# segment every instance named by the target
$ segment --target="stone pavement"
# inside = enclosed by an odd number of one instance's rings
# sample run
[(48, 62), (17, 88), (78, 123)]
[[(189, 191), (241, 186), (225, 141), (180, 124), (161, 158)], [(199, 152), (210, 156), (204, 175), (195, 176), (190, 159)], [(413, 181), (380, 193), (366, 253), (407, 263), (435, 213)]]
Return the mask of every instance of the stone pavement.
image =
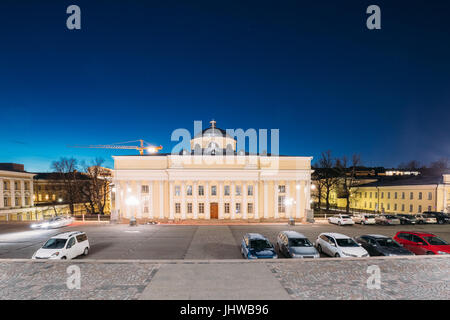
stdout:
[[(0, 299), (194, 299), (258, 300), (263, 299), (375, 299), (450, 299), (450, 256), (416, 256), (414, 257), (394, 257), (338, 259), (249, 261), (243, 260), (85, 260), (59, 261), (0, 260)], [(72, 265), (80, 267), (81, 281), (81, 289), (68, 289), (66, 283), (69, 276), (67, 268)], [(380, 268), (380, 289), (371, 289), (367, 288), (368, 267), (374, 265)]]

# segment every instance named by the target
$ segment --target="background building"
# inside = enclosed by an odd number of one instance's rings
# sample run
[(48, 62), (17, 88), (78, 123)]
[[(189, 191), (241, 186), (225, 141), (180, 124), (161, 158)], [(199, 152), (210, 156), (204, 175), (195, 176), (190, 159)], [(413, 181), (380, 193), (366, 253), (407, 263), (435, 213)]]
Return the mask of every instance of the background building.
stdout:
[(236, 140), (229, 136), (212, 121), (210, 127), (191, 140), (191, 151), (182, 151), (179, 155), (165, 154), (134, 156), (114, 156), (113, 199), (113, 217), (147, 219), (283, 219), (291, 217), (301, 220), (313, 218), (310, 208), (311, 157), (278, 156), (262, 155), (236, 151)]

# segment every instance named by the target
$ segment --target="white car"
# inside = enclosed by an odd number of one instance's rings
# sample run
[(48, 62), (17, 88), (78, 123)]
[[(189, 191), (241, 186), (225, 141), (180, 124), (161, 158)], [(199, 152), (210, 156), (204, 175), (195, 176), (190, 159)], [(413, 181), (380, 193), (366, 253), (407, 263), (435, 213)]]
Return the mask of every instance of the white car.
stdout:
[(341, 214), (339, 214), (328, 218), (328, 222), (331, 224), (344, 225), (353, 225), (354, 223), (350, 216)]
[(368, 257), (369, 255), (367, 251), (363, 248), (356, 241), (349, 237), (345, 235), (337, 233), (321, 233), (317, 239), (315, 244), (318, 251), (333, 257)]
[(357, 215), (353, 215), (352, 220), (356, 223), (358, 223), (364, 225), (376, 224), (375, 216), (374, 215), (366, 214), (355, 214)]
[(36, 229), (61, 228), (59, 227), (62, 227), (67, 226), (73, 223), (73, 218), (69, 216), (57, 216), (47, 220), (31, 224), (31, 228)]
[(61, 259), (63, 260), (68, 259), (73, 259), (80, 255), (86, 255), (89, 253), (90, 245), (86, 233), (79, 231), (75, 231), (71, 232), (67, 232), (58, 234), (49, 239), (32, 257), (32, 259)]

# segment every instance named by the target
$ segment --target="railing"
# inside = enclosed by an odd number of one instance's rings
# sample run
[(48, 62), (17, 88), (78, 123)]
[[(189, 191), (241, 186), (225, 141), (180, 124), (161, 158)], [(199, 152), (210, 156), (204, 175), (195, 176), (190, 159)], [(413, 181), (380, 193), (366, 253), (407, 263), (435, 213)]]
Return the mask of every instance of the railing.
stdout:
[[(326, 218), (336, 214), (337, 213), (347, 213), (346, 208), (344, 207), (330, 206), (328, 211), (327, 212), (326, 207), (322, 206), (319, 210), (319, 208), (315, 208), (314, 211), (314, 217), (317, 218)], [(367, 213), (370, 214), (374, 214), (377, 212), (373, 210), (360, 209), (354, 208), (349, 208), (349, 210), (348, 214), (352, 215), (357, 214)]]
[(109, 215), (93, 214), (83, 214), (79, 215), (75, 215), (73, 216), (75, 220), (80, 221), (99, 221), (97, 222), (104, 221), (110, 221), (110, 217)]

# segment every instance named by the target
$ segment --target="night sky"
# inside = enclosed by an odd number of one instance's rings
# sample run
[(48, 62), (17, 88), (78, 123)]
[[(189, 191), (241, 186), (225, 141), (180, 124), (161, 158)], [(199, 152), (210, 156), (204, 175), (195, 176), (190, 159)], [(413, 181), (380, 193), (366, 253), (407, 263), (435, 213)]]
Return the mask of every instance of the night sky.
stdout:
[[(51, 161), (63, 156), (87, 160), (101, 156), (112, 166), (112, 155), (134, 154), (138, 152), (95, 149), (72, 149), (67, 145), (106, 144), (142, 138), (156, 145), (163, 145), (163, 152), (169, 152), (176, 143), (169, 140), (175, 128), (188, 128), (193, 134), (193, 120), (202, 120), (205, 128), (213, 117), (221, 128), (280, 129), (280, 154), (318, 157), (322, 151), (330, 149), (337, 156), (360, 153), (364, 165), (394, 167), (401, 162), (415, 159), (427, 163), (450, 155), (450, 2), (445, 0), (415, 1), (285, 1), (216, 0), (154, 1), (78, 1), (11, 1), (1, 0), (0, 9), (0, 162), (23, 162), (27, 171), (49, 171)], [(371, 31), (366, 28), (366, 7), (372, 4), (380, 5), (382, 14), (382, 29)], [(80, 5), (82, 14), (82, 30), (66, 29), (66, 8), (72, 4)]]

